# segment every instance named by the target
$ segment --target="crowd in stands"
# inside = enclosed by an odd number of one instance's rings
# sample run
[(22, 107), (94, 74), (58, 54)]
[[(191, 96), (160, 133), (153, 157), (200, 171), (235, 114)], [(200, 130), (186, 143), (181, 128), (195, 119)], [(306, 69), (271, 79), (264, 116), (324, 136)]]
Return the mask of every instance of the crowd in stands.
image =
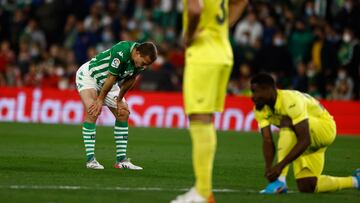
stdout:
[[(128, 40), (141, 42), (152, 41), (158, 46), (159, 56), (156, 62), (141, 75), (135, 88), (144, 91), (182, 91), (182, 76), (184, 69), (184, 50), (181, 39), (182, 29), (182, 0), (176, 0), (21, 0), (1, 0), (0, 5), (0, 87), (8, 86), (17, 87), (36, 87), (66, 89), (75, 89), (75, 73), (80, 65), (93, 57), (99, 52), (107, 49), (119, 41)], [(271, 72), (277, 80), (280, 88), (296, 89), (305, 92), (318, 98), (344, 100), (360, 99), (360, 0), (251, 0), (245, 14), (229, 32), (234, 54), (234, 67), (228, 87), (229, 94), (238, 95), (250, 95), (249, 81), (252, 75), (262, 71)]]

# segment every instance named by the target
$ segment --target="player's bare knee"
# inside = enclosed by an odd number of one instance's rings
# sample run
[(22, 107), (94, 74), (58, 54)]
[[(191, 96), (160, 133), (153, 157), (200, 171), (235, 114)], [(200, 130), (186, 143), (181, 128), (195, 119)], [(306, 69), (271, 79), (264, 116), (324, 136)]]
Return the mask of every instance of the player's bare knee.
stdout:
[(314, 193), (315, 190), (310, 188), (311, 187), (305, 186), (306, 187), (302, 186), (298, 186), (298, 188), (299, 192), (304, 193)]
[(86, 109), (85, 117), (85, 121), (88, 122), (95, 123), (97, 120), (98, 116), (91, 115), (88, 113), (88, 109)]
[(193, 121), (205, 123), (211, 123), (213, 118), (213, 115), (211, 114), (190, 114), (189, 117), (190, 121)]
[(312, 177), (308, 178), (304, 178), (298, 179), (296, 180), (299, 192), (306, 193), (314, 193), (316, 188), (317, 178), (315, 177)]
[(130, 112), (129, 114), (129, 111), (126, 109), (121, 109), (118, 111), (118, 115), (116, 116), (117, 118), (117, 120), (119, 120), (123, 121), (128, 120)]
[(85, 121), (88, 122), (95, 123), (98, 117), (99, 116), (94, 116), (87, 114), (85, 117)]

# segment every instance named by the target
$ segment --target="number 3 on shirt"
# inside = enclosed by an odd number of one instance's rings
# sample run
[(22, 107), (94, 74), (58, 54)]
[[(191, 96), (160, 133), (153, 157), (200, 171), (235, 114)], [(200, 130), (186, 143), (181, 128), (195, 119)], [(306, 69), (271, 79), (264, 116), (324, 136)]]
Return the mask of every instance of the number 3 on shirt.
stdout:
[(221, 0), (220, 7), (221, 11), (220, 16), (218, 13), (216, 16), (216, 20), (219, 25), (222, 25), (225, 21), (226, 14), (225, 5), (225, 0)]

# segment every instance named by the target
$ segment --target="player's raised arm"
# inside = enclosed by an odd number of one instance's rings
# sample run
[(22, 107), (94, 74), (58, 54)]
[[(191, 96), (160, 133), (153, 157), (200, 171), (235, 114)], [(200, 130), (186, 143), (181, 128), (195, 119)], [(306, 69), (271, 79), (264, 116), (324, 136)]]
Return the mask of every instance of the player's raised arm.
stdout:
[(102, 106), (104, 102), (106, 96), (111, 89), (112, 87), (115, 83), (118, 77), (112, 74), (110, 72), (105, 80), (104, 84), (100, 91), (99, 95), (95, 101), (90, 105), (88, 113), (91, 115), (96, 116), (100, 114)]
[(241, 16), (248, 3), (248, 0), (229, 0), (229, 25), (230, 27), (234, 25)]
[(194, 39), (197, 27), (200, 21), (201, 11), (202, 13), (203, 7), (203, 0), (188, 0), (187, 3), (187, 8), (188, 22), (185, 33), (184, 34), (184, 42), (185, 46), (189, 46), (193, 40)]

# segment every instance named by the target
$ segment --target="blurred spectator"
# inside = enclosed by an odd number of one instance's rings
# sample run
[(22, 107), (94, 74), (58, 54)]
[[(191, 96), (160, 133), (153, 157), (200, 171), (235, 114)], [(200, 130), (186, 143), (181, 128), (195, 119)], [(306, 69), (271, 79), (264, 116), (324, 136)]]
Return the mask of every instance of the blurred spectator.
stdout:
[(324, 32), (322, 28), (323, 27), (318, 26), (314, 28), (313, 32), (314, 36), (314, 40), (311, 49), (311, 61), (315, 68), (317, 72), (320, 72), (322, 69), (322, 53), (324, 42)]
[(21, 36), (20, 35), (21, 40), (27, 41), (30, 45), (30, 46), (33, 44), (39, 44), (41, 47), (41, 49), (46, 49), (47, 44), (44, 32), (43, 31), (39, 29), (37, 20), (31, 19), (30, 20), (24, 30), (24, 31)]
[(4, 75), (2, 74), (0, 74), (0, 87), (6, 87), (7, 86), (7, 82)]
[(10, 43), (7, 41), (2, 41), (0, 44), (0, 74), (4, 74), (6, 70), (6, 68), (10, 63), (14, 62), (15, 58), (14, 52), (12, 51), (10, 47)]
[(101, 51), (104, 50), (111, 48), (111, 46), (113, 46), (115, 42), (115, 37), (110, 27), (108, 26), (106, 26), (103, 30), (101, 34), (101, 43), (98, 43), (97, 50)]
[(333, 81), (328, 81), (324, 84), (326, 85), (325, 88), (325, 94), (324, 98), (330, 100), (335, 99), (333, 98), (334, 86)]
[(321, 55), (321, 59), (322, 71), (325, 77), (327, 78), (334, 79), (336, 76), (336, 70), (339, 64), (339, 62), (337, 59), (337, 54), (341, 41), (339, 40), (341, 40), (339, 36), (332, 27), (328, 24), (326, 24), (324, 29), (325, 39), (323, 43), (323, 45)]
[(24, 78), (24, 85), (28, 87), (39, 87), (41, 82), (41, 76), (40, 71), (36, 64), (32, 63), (29, 68), (29, 72)]
[(84, 28), (86, 31), (93, 32), (99, 30), (104, 27), (109, 25), (112, 23), (111, 18), (102, 10), (104, 10), (104, 6), (102, 2), (100, 1), (96, 1), (90, 8), (90, 14), (85, 18), (84, 23)]
[(263, 29), (261, 23), (258, 21), (256, 16), (254, 12), (250, 9), (247, 14), (246, 18), (238, 23), (235, 29), (234, 36), (235, 42), (238, 44), (243, 46), (248, 45), (253, 46), (256, 42), (256, 41), (261, 39), (263, 33)]
[(308, 88), (308, 79), (306, 73), (307, 75), (307, 68), (305, 64), (303, 63), (298, 63), (297, 66), (297, 75), (296, 73), (293, 79), (292, 86), (293, 89), (303, 92), (307, 92)]
[(320, 73), (318, 72), (316, 68), (312, 62), (310, 62), (307, 64), (306, 71), (308, 86), (308, 88), (307, 92), (312, 96), (319, 99), (323, 96), (321, 87), (323, 78), (322, 78)]
[(315, 83), (310, 83), (308, 87), (308, 94), (315, 98), (320, 99), (322, 98), (322, 95), (319, 89), (317, 84)]
[(77, 32), (76, 39), (75, 37), (75, 42), (73, 47), (77, 60), (78, 63), (81, 64), (85, 63), (87, 60), (87, 49), (93, 44), (91, 40), (91, 34), (87, 31), (85, 29), (84, 24), (82, 21), (78, 21), (76, 26)]
[[(157, 62), (145, 72), (144, 77), (137, 82), (137, 89), (149, 91), (181, 91), (184, 62), (184, 49), (180, 46), (182, 31), (182, 0), (120, 0), (58, 1), (43, 1), (0, 1), (0, 86), (18, 86), (45, 87), (65, 89), (74, 89), (74, 75), (80, 65), (119, 41), (126, 40), (142, 42), (149, 40), (158, 44), (160, 56)], [(360, 99), (360, 46), (358, 41), (360, 33), (360, 9), (359, 0), (341, 0), (337, 1), (309, 0), (277, 1), (252, 1), (246, 15), (232, 28), (230, 37), (234, 54), (234, 65), (228, 90), (233, 94), (248, 95), (248, 79), (251, 74), (261, 71), (271, 72), (278, 80), (279, 88), (292, 88), (307, 92), (317, 97), (332, 98), (349, 98), (348, 91), (352, 91), (350, 98)], [(340, 80), (342, 74), (340, 69), (346, 70), (349, 80)]]
[(9, 64), (6, 69), (5, 79), (7, 84), (7, 86), (14, 87), (21, 87), (22, 85), (21, 71), (20, 70), (15, 64)]
[(63, 48), (55, 44), (51, 45), (51, 46), (49, 50), (49, 54), (44, 62), (48, 63), (46, 64), (51, 66), (64, 64), (62, 53), (63, 52)]
[(231, 94), (238, 95), (247, 96), (251, 96), (250, 82), (251, 78), (251, 68), (249, 64), (243, 63), (245, 64), (241, 64), (239, 71), (240, 73), (239, 78), (235, 79), (231, 79), (229, 82), (228, 88), (228, 92)]
[(61, 68), (59, 67), (55, 68), (57, 67), (51, 65), (46, 67), (45, 68), (45, 69), (42, 81), (41, 82), (41, 87), (46, 88), (59, 88), (59, 83), (60, 79), (59, 75), (61, 75)]
[(336, 18), (336, 25), (335, 23), (336, 28), (340, 30), (344, 30), (345, 28), (349, 28), (355, 32), (359, 37), (360, 35), (360, 25), (359, 21), (360, 17), (360, 8), (359, 1), (357, 0), (344, 0), (343, 8), (341, 10), (337, 15)]
[(147, 69), (142, 73), (141, 78), (140, 90), (151, 91), (172, 91), (179, 90), (180, 86), (180, 82), (176, 74), (177, 74), (173, 63), (171, 63), (170, 58), (172, 55), (168, 49), (168, 47), (160, 47), (164, 49), (162, 50), (160, 49), (158, 57), (154, 64), (151, 68)]
[(314, 37), (311, 31), (306, 28), (305, 23), (305, 22), (301, 20), (297, 20), (295, 24), (295, 30), (290, 34), (288, 44), (290, 52), (292, 56), (292, 59), (294, 63), (298, 63), (303, 61), (307, 62), (309, 59), (310, 51), (312, 42), (313, 42)]
[(304, 18), (307, 19), (315, 15), (316, 15), (315, 9), (315, 5), (313, 0), (306, 0), (304, 4), (304, 8), (303, 13)]
[[(13, 18), (10, 23), (11, 26), (9, 28), (10, 33), (9, 33), (11, 45), (14, 46), (15, 46), (18, 44), (22, 31), (26, 24), (25, 17), (22, 10), (19, 9), (15, 11)], [(8, 29), (7, 27), (6, 29)]]
[[(341, 42), (340, 48), (338, 52), (338, 59), (340, 63), (341, 66), (345, 67), (346, 70), (348, 74), (349, 74), (353, 81), (358, 81), (360, 80), (359, 76), (360, 58), (360, 46), (359, 41), (355, 36), (352, 30), (350, 29), (345, 29), (343, 33), (342, 44)], [(359, 83), (355, 83), (354, 90), (356, 94), (359, 90)], [(360, 95), (356, 95), (357, 98)]]
[(279, 19), (279, 20), (282, 25), (284, 29), (284, 34), (285, 32), (286, 36), (289, 36), (294, 28), (295, 16), (294, 12), (287, 6), (284, 6), (283, 9), (283, 13), (279, 13), (279, 15), (283, 15), (283, 17)]
[(26, 41), (20, 41), (19, 48), (19, 52), (17, 58), (17, 65), (19, 66), (21, 74), (21, 76), (23, 76), (28, 73), (29, 66), (31, 61), (31, 56), (30, 52), (29, 43)]
[(292, 73), (293, 67), (290, 54), (286, 43), (286, 39), (284, 35), (281, 31), (277, 31), (273, 37), (272, 42), (270, 46), (266, 46), (261, 49), (257, 55), (254, 61), (254, 66), (255, 70), (260, 71), (264, 71), (268, 72), (273, 73), (277, 76), (283, 88), (287, 87), (291, 84), (288, 84), (290, 79), (289, 77)]
[(346, 67), (348, 73), (353, 76), (357, 75), (357, 70), (360, 64), (360, 47), (359, 42), (357, 38), (355, 38), (354, 34), (351, 29), (345, 29), (342, 36), (342, 41), (338, 54), (338, 59), (340, 63), (340, 65)]
[(272, 44), (273, 38), (277, 30), (276, 27), (274, 20), (274, 18), (270, 16), (267, 16), (264, 21), (264, 25), (262, 41), (263, 46), (267, 46)]
[(346, 69), (342, 68), (341, 67), (338, 71), (338, 73), (337, 78), (335, 82), (335, 86), (333, 92), (333, 99), (344, 100), (351, 100), (353, 97), (353, 88), (354, 84), (352, 79), (348, 76)]
[(70, 49), (74, 46), (77, 35), (77, 31), (76, 27), (77, 23), (77, 20), (75, 15), (68, 15), (66, 21), (64, 28), (64, 44), (63, 42), (64, 47)]

